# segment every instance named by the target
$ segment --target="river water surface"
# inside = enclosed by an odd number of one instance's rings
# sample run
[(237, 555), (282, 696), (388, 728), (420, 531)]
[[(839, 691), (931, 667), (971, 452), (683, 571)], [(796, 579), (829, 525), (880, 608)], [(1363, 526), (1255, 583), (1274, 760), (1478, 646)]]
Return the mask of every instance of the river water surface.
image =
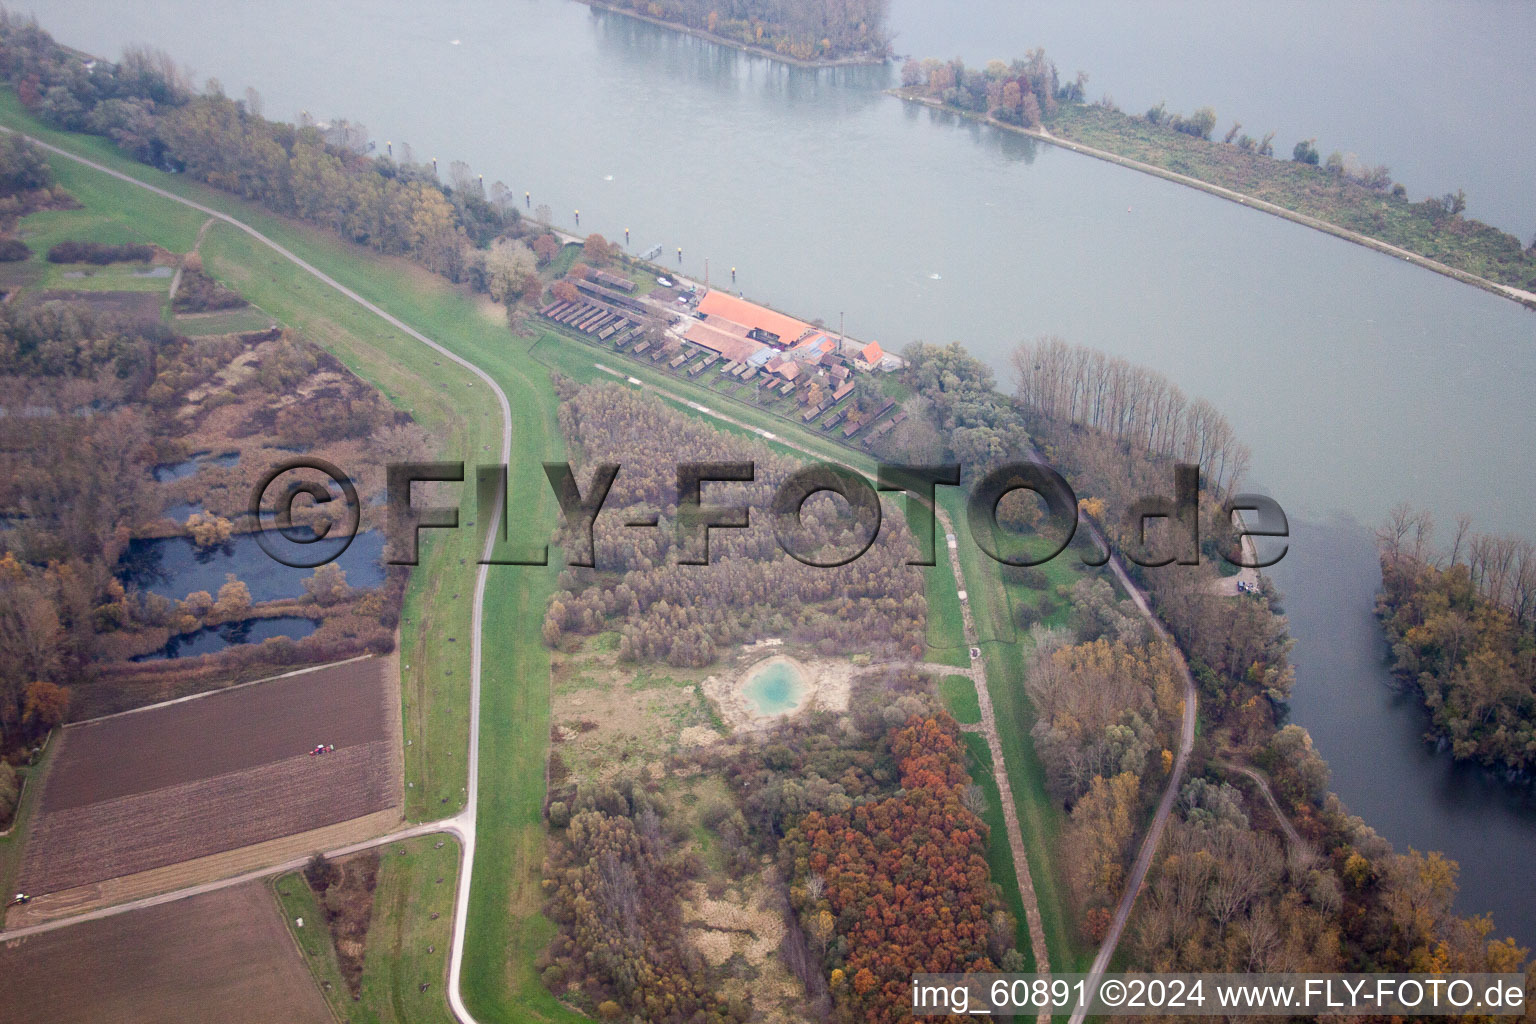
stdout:
[[(157, 43), (236, 94), (255, 86), (270, 117), (347, 115), (421, 159), (458, 160), (551, 208), (557, 221), (622, 239), (628, 227), (636, 250), (663, 243), (668, 263), (722, 282), (734, 266), (747, 295), (834, 324), (843, 312), (849, 334), (886, 344), (960, 340), (1000, 369), (1019, 340), (1052, 333), (1153, 366), (1223, 410), (1255, 452), (1249, 480), (1281, 501), (1296, 528), (1290, 555), (1277, 571), (1297, 642), (1293, 719), (1312, 731), (1347, 804), (1397, 845), (1444, 850), (1462, 864), (1460, 909), (1496, 913), (1499, 929), (1536, 945), (1536, 810), (1529, 797), (1452, 766), (1418, 739), (1425, 724), (1412, 703), (1393, 696), (1370, 600), (1379, 580), (1368, 532), (1400, 500), (1432, 508), (1444, 523), (1469, 510), (1483, 529), (1529, 531), (1536, 494), (1536, 318), (1513, 303), (1236, 204), (882, 96), (894, 69), (796, 70), (562, 0), (229, 4), (166, 0), (104, 7), (89, 0), (59, 0), (38, 6), (41, 23), (67, 44), (114, 57), (130, 42)], [(1338, 42), (1285, 52), (1304, 88), (1258, 87), (1242, 63), (1242, 42), (1271, 31), (1305, 42), (1322, 4), (1268, 6), (1262, 20), (1201, 29), (1221, 56), (1144, 85), (1132, 80), (1146, 62), (1092, 72), (1129, 101), (1252, 108), (1256, 132), (1336, 133), (1372, 162), (1393, 162), (1419, 193), (1467, 183), (1477, 211), (1521, 233), (1533, 199), (1507, 162), (1531, 166), (1530, 95), (1483, 103), (1476, 125), (1455, 119), (1464, 84), (1440, 63), (1426, 100), (1425, 64), (1449, 46), (1451, 62), (1506, 79), (1513, 41), (1532, 38), (1532, 7), (1506, 9), (1523, 32), (1392, 36), (1399, 49), (1418, 39), (1423, 60), (1392, 62), (1350, 45), (1360, 62), (1341, 67)], [(1133, 33), (1092, 7), (1031, 21), (989, 0), (974, 7), (897, 0), (898, 48), (986, 59), (1041, 44), (1078, 62), (1126, 51), (1179, 55), (1190, 31), (1182, 16), (1139, 16)], [(1415, 155), (1432, 128), (1407, 117), (1384, 128), (1373, 110), (1414, 103), (1452, 134), (1451, 157)], [(1352, 3), (1325, 7), (1367, 24), (1382, 5)], [(1218, 19), (1228, 5), (1176, 9)]]

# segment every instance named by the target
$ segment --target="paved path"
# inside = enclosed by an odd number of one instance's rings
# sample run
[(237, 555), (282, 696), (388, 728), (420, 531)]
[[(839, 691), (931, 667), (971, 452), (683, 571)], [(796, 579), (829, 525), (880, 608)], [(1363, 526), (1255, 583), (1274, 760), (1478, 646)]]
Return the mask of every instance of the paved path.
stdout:
[[(999, 792), (1008, 840), (1030, 937), (1031, 950), (1038, 973), (1049, 974), (1050, 966), (1038, 901), (1033, 884), (995, 719), (995, 712), (986, 680), (984, 662), (975, 657), (969, 670), (945, 666), (934, 666), (928, 670), (969, 676), (975, 682), (982, 713), (981, 733), (986, 736)], [(859, 467), (658, 387), (641, 382), (635, 378), (625, 378), (643, 390), (649, 390), (723, 422), (752, 432), (775, 443), (820, 461), (833, 462), (857, 471)], [(966, 647), (974, 647), (978, 640), (968, 601), (961, 600)], [(947, 551), (957, 585), (963, 590), (964, 578), (955, 546), (948, 546)], [(946, 511), (935, 506), (936, 518), (946, 535), (953, 535), (953, 528)], [(627, 377), (620, 371), (597, 362), (597, 369), (618, 377)]]
[[(30, 926), (0, 931), (0, 942), (9, 942), (79, 924), (179, 901), (253, 880), (274, 876), (303, 868), (310, 858), (302, 857), (257, 869), (234, 876), (150, 896)], [(462, 823), (458, 817), (433, 822), (421, 823), (381, 836), (324, 852), (327, 858), (341, 857), (406, 839), (437, 833), (451, 834), (463, 842)]]
[[(463, 853), (456, 896), (448, 980), (449, 1002), (456, 1017), (464, 1024), (476, 1024), (461, 999), (462, 964), (475, 849), (478, 788), (483, 607), (489, 567), (483, 560), (477, 573), (473, 611), (468, 764), (468, 798), (464, 810), (449, 822), (417, 827), (433, 832), (448, 827), (460, 840)], [(38, 139), (23, 135), (42, 149), (195, 210), (237, 228), (405, 334), (466, 369), (486, 384), (498, 400), (502, 421), (501, 464), (511, 464), (511, 412), (507, 395), (487, 372), (393, 316), (268, 237), (234, 217)], [(488, 529), (483, 559), (489, 558), (499, 531)], [(502, 514), (503, 495), (498, 495), (491, 522)], [(173, 899), (195, 894), (184, 890), (182, 894), (166, 894)]]
[[(1183, 711), (1179, 744), (1166, 787), (1125, 884), (1125, 888), (1109, 928), (1089, 970), (1088, 987), (1091, 992), (1105, 971), (1118, 945), (1140, 889), (1149, 870), (1183, 780), (1194, 741), (1197, 716), (1197, 693), (1194, 680), (1182, 653), (1167, 630), (1152, 612), (1145, 595), (1128, 576), (1118, 556), (1112, 554), (1107, 565), (1155, 633), (1166, 645), (1184, 683)], [(1079, 1008), (1071, 1015), (1070, 1024), (1082, 1024), (1087, 1008)], [(1106, 541), (1098, 526), (1090, 522), (1095, 538), (1108, 550)]]

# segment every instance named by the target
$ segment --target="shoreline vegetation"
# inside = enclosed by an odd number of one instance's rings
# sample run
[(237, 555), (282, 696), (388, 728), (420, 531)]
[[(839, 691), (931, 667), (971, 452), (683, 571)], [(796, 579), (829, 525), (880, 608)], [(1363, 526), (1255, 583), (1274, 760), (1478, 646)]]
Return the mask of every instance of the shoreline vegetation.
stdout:
[[(1524, 970), (1529, 951), (1498, 935), (1491, 915), (1460, 916), (1454, 909), (1458, 865), (1437, 852), (1397, 851), (1331, 792), (1327, 766), (1302, 726), (1284, 723), (1292, 675), (1288, 629), (1274, 584), (1265, 576), (1253, 594), (1227, 595), (1217, 589), (1210, 548), (1221, 543), (1221, 487), (1199, 491), (1198, 532), (1175, 526), (1155, 541), (1136, 538), (1128, 512), (1143, 495), (1166, 493), (1172, 464), (1222, 438), (1240, 470), (1243, 450), (1217, 412), (1189, 402), (1158, 373), (1049, 338), (1016, 349), (1012, 395), (959, 344), (909, 346), (904, 379), (943, 458), (984, 440), (1016, 452), (1019, 429), (1069, 481), (1116, 551), (1150, 542), (1171, 557), (1181, 544), (1199, 550), (1197, 561), (1129, 571), (1195, 674), (1200, 726), (1174, 810), (1115, 956), (1120, 968), (1159, 971), (1342, 970)], [(1018, 620), (1029, 636), (1011, 670), (1025, 699), (1010, 723), (1039, 759), (1048, 793), (1064, 813), (1063, 835), (1073, 850), (1064, 868), (1066, 901), (1089, 940), (1104, 936), (1152, 803), (1173, 762), (1165, 725), (1180, 706), (1167, 656), (1158, 652), (1132, 602), (1088, 577), (1055, 587), (1067, 613)], [(1040, 570), (1002, 571), (1003, 587), (1049, 584)], [(1258, 776), (1274, 802), (1250, 800), (1237, 787)], [(972, 607), (985, 620), (990, 588), (972, 582)]]
[(1530, 783), (1536, 770), (1536, 546), (1518, 537), (1474, 533), (1466, 516), (1458, 521), (1449, 551), (1432, 547), (1433, 524), (1428, 514), (1398, 506), (1378, 533), (1383, 581), (1376, 608), (1391, 650), (1392, 669), (1403, 685), (1417, 691), (1430, 718), (1427, 736), (1458, 761), (1474, 761), (1510, 782)]
[[(1206, 575), (1169, 574), (1153, 588), (1159, 612), (1186, 649), (1201, 686), (1202, 733), (1167, 848), (1151, 874), (1125, 954), (1157, 969), (1195, 970), (1263, 963), (1267, 968), (1511, 969), (1526, 958), (1513, 942), (1490, 941), (1492, 921), (1452, 914), (1455, 867), (1437, 855), (1397, 854), (1328, 792), (1326, 767), (1299, 726), (1277, 727), (1289, 676), (1284, 629), (1269, 588), (1251, 599), (1215, 596)], [(143, 54), (86, 86), (47, 59), (50, 53), (15, 53), (18, 102), (51, 125), (73, 120), (148, 164), (139, 147), (187, 172), (168, 188), (193, 188), (194, 179), (277, 215), (303, 219), (332, 238), (370, 247), (368, 263), (399, 255), (511, 307), (540, 291), (537, 248), (545, 238), (485, 201), (466, 174), (451, 188), (408, 165), (377, 161), (321, 136), (319, 128), (280, 125), (221, 95), (191, 96), (166, 77), (155, 54)], [(1134, 376), (1129, 369), (1049, 347), (1020, 361), (1039, 370), (1011, 396), (997, 389), (987, 368), (955, 347), (914, 351), (904, 378), (921, 421), (899, 439), (971, 457), (1003, 456), (1037, 437), (1091, 495), (1115, 509), (1157, 477), (1182, 449), (1154, 428), (1167, 421), (1149, 398), (1123, 410), (1135, 434), (1104, 430), (1109, 409), (1054, 398), (1113, 392), (1090, 385)], [(479, 873), (470, 905), (463, 996), (476, 1010), (506, 1008), (508, 988), (553, 1019), (563, 1005), (539, 986), (536, 952), (557, 938), (553, 923), (538, 916), (538, 860), (545, 838), (535, 790), (548, 785), (536, 762), (549, 762), (549, 697), (540, 686), (514, 693), (490, 687), (484, 712), (487, 777), (528, 779), (517, 793), (481, 791)], [(1120, 884), (1143, 795), (1132, 782), (1166, 764), (1151, 717), (1173, 709), (1158, 700), (1158, 667), (1138, 656), (1140, 713), (1073, 733), (1064, 714), (1031, 737), (1048, 694), (1038, 689), (1004, 724), (1022, 752), (1051, 748), (1049, 781), (1067, 796), (1082, 791), (1070, 810), (1071, 838), (1093, 852), (1072, 874), (1076, 886), (1091, 893)], [(1093, 646), (1055, 662), (1062, 708), (1073, 713), (1108, 670), (1131, 663), (1136, 624), (1111, 593), (1082, 593), (1043, 574), (998, 583), (1047, 598), (1072, 597), (1073, 640)], [(513, 388), (520, 442), (550, 454), (567, 449), (535, 360), (489, 319), (446, 319), (464, 352)], [(846, 892), (821, 873), (797, 871), (805, 896), (794, 905), (824, 961), (839, 922), (883, 916), (864, 888)], [(1254, 823), (1218, 767), (1238, 757), (1264, 770), (1294, 827), (1316, 851), (1284, 849), (1266, 822)], [(797, 783), (808, 776), (798, 752), (827, 755), (823, 778), (896, 780), (890, 770), (908, 751), (840, 752), (789, 743), (776, 771)], [(524, 592), (487, 597), (488, 637), (529, 629), (558, 596), (552, 571)], [(568, 655), (530, 641), (513, 649), (508, 676), (535, 681)], [(742, 775), (757, 803), (744, 810), (783, 824), (756, 775)], [(950, 728), (909, 719), (896, 724), (931, 734), (930, 751), (947, 755)], [(645, 837), (657, 824), (631, 796), (624, 816)], [(1215, 906), (1180, 906), (1181, 895), (1213, 888), (1228, 894)], [(390, 304), (414, 320), (431, 309), (404, 289)], [(846, 980), (859, 998), (875, 993), (872, 967)], [(1050, 683), (1039, 636), (1031, 628), (1036, 683)], [(221, 275), (265, 308), (274, 301), (224, 270)], [(702, 620), (680, 635), (679, 660), (705, 632)], [(349, 258), (311, 241), (300, 248), (341, 264)], [(1, 94), (0, 113), (29, 128), (33, 124)], [(1022, 661), (1006, 679), (1024, 694)], [(408, 220), (383, 199), (402, 200)], [(1101, 913), (1083, 924), (1090, 931), (1105, 922)], [(615, 425), (625, 439), (646, 437)], [(745, 785), (729, 797), (747, 803)], [(152, 99), (163, 88), (176, 103)], [(102, 160), (110, 151), (87, 139)]]
[(1536, 243), (1524, 248), (1515, 236), (1463, 215), (1467, 198), (1461, 191), (1410, 203), (1405, 186), (1393, 183), (1387, 166), (1365, 167), (1353, 154), (1333, 153), (1323, 160), (1311, 139), (1296, 144), (1289, 160), (1274, 156), (1272, 132), (1256, 140), (1235, 121), (1219, 140), (1213, 137), (1218, 115), (1208, 106), (1187, 117), (1169, 113), (1162, 103), (1139, 116), (1122, 112), (1109, 97), (1087, 102), (1085, 73), (1062, 85), (1055, 65), (1038, 48), (1020, 62), (991, 61), (982, 69), (968, 68), (961, 60), (907, 60), (901, 70), (901, 86), (886, 91), (892, 96), (956, 114), (1089, 156), (1195, 188), (1405, 260), (1536, 309)]
[(810, 9), (802, 21), (774, 20), (795, 16), (793, 10), (775, 11), (780, 5), (768, 0), (751, 0), (739, 5), (751, 12), (747, 17), (722, 18), (715, 3), (685, 0), (577, 0), (592, 8), (630, 17), (718, 44), (795, 66), (816, 68), (878, 65), (890, 58), (890, 38), (884, 26), (889, 0), (847, 0), (838, 4), (825, 0), (804, 5)]

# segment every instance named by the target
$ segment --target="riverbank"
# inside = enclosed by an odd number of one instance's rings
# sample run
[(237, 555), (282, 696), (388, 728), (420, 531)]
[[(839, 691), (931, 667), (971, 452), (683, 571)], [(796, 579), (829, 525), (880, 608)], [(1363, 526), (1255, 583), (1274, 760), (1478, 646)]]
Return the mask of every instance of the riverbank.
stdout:
[(1459, 536), (1449, 556), (1426, 543), (1409, 545), (1405, 538), (1407, 520), (1394, 518), (1382, 533), (1380, 558), (1382, 585), (1376, 612), (1391, 652), (1391, 669), (1403, 687), (1419, 696), (1430, 718), (1428, 735), (1457, 761), (1474, 762), (1514, 784), (1532, 785), (1536, 768), (1536, 701), (1532, 700), (1532, 668), (1528, 652), (1536, 641), (1531, 615), (1532, 588), (1536, 583), (1536, 547), (1521, 538), (1477, 534)]
[[(1085, 115), (1086, 108), (1064, 104), (1053, 124), (1057, 131), (1013, 125), (986, 114), (960, 109), (907, 88), (894, 88), (886, 92), (905, 101), (941, 110), (1052, 145), (1183, 185), (1317, 230), (1390, 256), (1404, 260), (1536, 310), (1536, 293), (1479, 275), (1393, 243), (1263, 197), (1269, 190), (1260, 187), (1247, 191), (1210, 181), (1147, 161), (1160, 157), (1180, 166), (1194, 168), (1174, 150), (1158, 150), (1143, 140), (1132, 146), (1132, 137), (1109, 125), (1099, 114), (1134, 122), (1127, 115), (1091, 108), (1096, 112)], [(1115, 152), (1101, 146), (1123, 144), (1148, 160)], [(1090, 145), (1067, 136), (1074, 131), (1089, 135), (1100, 145)], [(1223, 145), (1170, 132), (1171, 136), (1210, 146)], [(1309, 171), (1321, 177), (1328, 173), (1308, 167)], [(1389, 207), (1394, 201), (1381, 197), (1378, 201)], [(1289, 168), (1287, 163), (1275, 161), (1278, 168)]]
[(708, 30), (638, 12), (604, 0), (575, 0), (595, 9), (631, 18), (673, 31), (680, 32), (716, 44), (792, 66), (812, 69), (877, 65), (885, 63), (888, 58), (871, 54), (852, 55), (827, 59), (804, 59), (769, 48), (731, 39)]

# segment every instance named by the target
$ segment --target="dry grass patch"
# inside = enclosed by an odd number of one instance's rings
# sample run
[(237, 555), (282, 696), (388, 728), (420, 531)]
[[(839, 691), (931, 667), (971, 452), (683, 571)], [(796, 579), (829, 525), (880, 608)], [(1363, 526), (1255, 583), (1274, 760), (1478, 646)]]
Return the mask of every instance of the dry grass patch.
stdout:
[(699, 685), (702, 671), (623, 664), (597, 637), (576, 654), (552, 659), (552, 734), (554, 781), (571, 781), (579, 785), (601, 782), (648, 767), (655, 776), (665, 774), (672, 755), (712, 742), (721, 735)]

